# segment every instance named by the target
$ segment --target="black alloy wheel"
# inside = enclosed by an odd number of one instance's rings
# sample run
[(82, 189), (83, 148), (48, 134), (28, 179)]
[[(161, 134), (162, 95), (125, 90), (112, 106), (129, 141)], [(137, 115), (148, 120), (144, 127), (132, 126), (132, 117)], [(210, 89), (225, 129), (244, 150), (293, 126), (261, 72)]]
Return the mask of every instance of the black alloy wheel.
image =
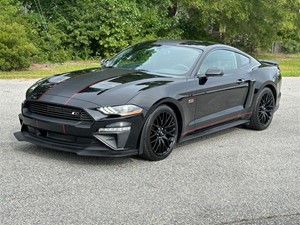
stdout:
[(264, 88), (260, 93), (258, 96), (251, 119), (250, 118), (250, 123), (247, 127), (257, 130), (263, 130), (267, 128), (270, 124), (272, 120), (275, 106), (275, 100), (274, 96), (272, 92), (269, 88)]
[(178, 124), (176, 116), (173, 110), (169, 107), (165, 105), (161, 105), (153, 111), (147, 120), (144, 127), (143, 136), (143, 152), (142, 157), (146, 159), (154, 161), (161, 160), (165, 158), (170, 154), (176, 143), (178, 135)]

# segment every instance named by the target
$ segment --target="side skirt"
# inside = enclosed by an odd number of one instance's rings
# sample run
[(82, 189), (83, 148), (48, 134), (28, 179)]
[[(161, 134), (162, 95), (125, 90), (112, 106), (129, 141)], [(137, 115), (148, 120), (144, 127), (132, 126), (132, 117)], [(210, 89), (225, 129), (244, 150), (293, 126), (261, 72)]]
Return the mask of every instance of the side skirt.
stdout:
[(220, 131), (233, 127), (244, 124), (249, 123), (249, 120), (237, 120), (235, 121), (230, 122), (223, 124), (214, 126), (210, 128), (202, 129), (194, 132), (190, 134), (185, 136), (179, 140), (179, 143), (193, 139), (199, 137), (214, 133)]

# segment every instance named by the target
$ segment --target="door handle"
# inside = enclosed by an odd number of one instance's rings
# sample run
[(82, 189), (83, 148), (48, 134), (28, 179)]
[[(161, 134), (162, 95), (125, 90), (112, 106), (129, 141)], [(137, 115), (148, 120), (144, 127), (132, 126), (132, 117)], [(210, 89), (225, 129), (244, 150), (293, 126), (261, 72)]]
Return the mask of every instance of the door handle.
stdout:
[(235, 83), (240, 84), (245, 83), (245, 79), (239, 79), (235, 81), (237, 82)]

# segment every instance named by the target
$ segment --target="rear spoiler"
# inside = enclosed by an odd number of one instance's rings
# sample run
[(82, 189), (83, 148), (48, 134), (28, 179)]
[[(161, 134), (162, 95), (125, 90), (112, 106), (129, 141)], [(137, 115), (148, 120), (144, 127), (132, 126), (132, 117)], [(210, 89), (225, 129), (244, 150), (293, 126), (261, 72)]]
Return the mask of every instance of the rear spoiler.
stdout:
[(271, 60), (265, 60), (261, 59), (263, 60), (259, 60), (260, 63), (265, 64), (277, 66), (279, 65), (279, 62)]

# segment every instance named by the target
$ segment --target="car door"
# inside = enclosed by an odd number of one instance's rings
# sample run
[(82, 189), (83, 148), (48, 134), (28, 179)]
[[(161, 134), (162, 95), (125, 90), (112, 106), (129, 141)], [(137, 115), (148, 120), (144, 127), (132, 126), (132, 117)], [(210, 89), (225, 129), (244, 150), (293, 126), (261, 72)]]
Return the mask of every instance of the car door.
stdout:
[[(206, 55), (199, 68), (197, 86), (197, 90), (195, 95), (196, 101), (196, 108), (194, 124), (196, 130), (227, 121), (237, 118), (243, 112), (249, 87), (249, 83), (245, 78), (244, 74), (241, 69), (238, 68), (238, 62), (236, 53), (232, 51), (219, 49), (221, 50), (215, 50)], [(217, 74), (206, 74), (208, 69), (219, 69), (219, 71), (223, 71), (223, 75)]]

